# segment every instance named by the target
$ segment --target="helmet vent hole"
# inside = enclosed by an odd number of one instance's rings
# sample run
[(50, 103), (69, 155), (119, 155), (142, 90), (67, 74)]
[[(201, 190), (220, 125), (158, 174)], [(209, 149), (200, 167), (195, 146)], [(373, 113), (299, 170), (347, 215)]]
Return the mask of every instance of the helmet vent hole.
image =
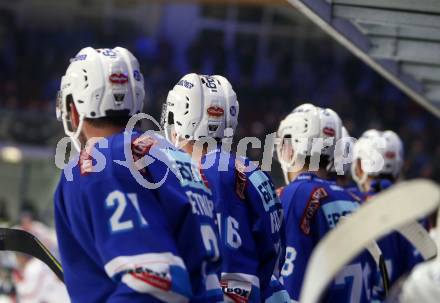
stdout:
[(183, 126), (181, 125), (183, 124), (178, 121), (175, 122), (180, 126)]
[(189, 103), (186, 103), (186, 109), (190, 108), (189, 107)]
[(188, 96), (186, 96), (187, 101), (189, 101), (190, 100)]
[(93, 117), (97, 116), (95, 115), (97, 114), (93, 111), (89, 114)]
[(187, 111), (183, 114), (186, 115), (187, 115), (189, 111)]
[(85, 102), (81, 100), (78, 100), (78, 103), (82, 103), (81, 104)]
[(189, 135), (185, 135), (185, 138), (188, 139), (191, 137)]

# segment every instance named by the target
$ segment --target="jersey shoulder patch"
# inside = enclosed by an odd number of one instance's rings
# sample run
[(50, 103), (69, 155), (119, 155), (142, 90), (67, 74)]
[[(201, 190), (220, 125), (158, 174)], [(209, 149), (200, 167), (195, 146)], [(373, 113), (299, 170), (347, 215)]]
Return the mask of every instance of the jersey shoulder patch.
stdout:
[(245, 200), (245, 194), (247, 183), (247, 176), (245, 172), (246, 168), (243, 162), (237, 159), (236, 158), (235, 163), (235, 191), (237, 195), (240, 199)]
[(307, 203), (302, 216), (300, 223), (300, 228), (304, 234), (309, 235), (310, 235), (311, 226), (311, 222), (314, 217), (320, 206), (320, 201), (326, 197), (328, 196), (328, 194), (324, 187), (318, 187), (313, 190)]

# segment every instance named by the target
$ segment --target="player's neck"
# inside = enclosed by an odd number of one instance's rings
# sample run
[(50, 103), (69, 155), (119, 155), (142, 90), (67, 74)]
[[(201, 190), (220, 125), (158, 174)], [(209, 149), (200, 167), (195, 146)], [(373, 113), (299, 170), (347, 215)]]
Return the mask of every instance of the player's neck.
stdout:
[(104, 137), (104, 138), (120, 133), (124, 130), (124, 127), (109, 126), (100, 128), (94, 127), (90, 125), (85, 122), (82, 129), (84, 136), (87, 141), (91, 139), (91, 138), (95, 138)]
[(370, 191), (371, 189), (371, 185), (374, 179), (370, 177), (368, 177), (366, 181), (361, 185), (362, 189), (362, 191), (366, 193)]
[(202, 157), (207, 153), (207, 148), (204, 146), (201, 151), (200, 148), (194, 148), (196, 144), (194, 142), (184, 141), (182, 145), (181, 144), (181, 149), (190, 154), (193, 160), (197, 162), (200, 162)]
[[(296, 172), (288, 172), (288, 178), (290, 182), (294, 181), (300, 174), (310, 172), (308, 168), (304, 168)], [(326, 179), (327, 177), (327, 173), (325, 169), (320, 168), (318, 171), (312, 171), (311, 173), (315, 174), (317, 176), (322, 179)]]

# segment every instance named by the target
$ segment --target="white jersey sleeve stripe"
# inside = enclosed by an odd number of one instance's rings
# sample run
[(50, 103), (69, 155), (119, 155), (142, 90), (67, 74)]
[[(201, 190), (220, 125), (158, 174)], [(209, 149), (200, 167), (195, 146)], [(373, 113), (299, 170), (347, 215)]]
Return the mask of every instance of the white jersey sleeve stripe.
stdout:
[(119, 279), (125, 284), (136, 292), (148, 294), (165, 302), (175, 303), (188, 302), (191, 296), (191, 286), (189, 277), (184, 264), (181, 258), (170, 253), (147, 253), (133, 256), (120, 256), (113, 259), (105, 265), (105, 272), (112, 278)]
[(179, 266), (186, 269), (183, 261), (181, 258), (170, 253), (145, 253), (147, 254), (142, 254), (130, 256), (120, 256), (113, 259), (108, 262), (105, 266), (105, 271), (110, 278), (119, 273), (133, 268), (140, 265), (153, 264), (158, 263), (163, 264), (174, 265)]
[(248, 274), (240, 273), (222, 273), (222, 280), (232, 280), (248, 282), (252, 284), (254, 286), (258, 288), (260, 287), (259, 279), (257, 276)]

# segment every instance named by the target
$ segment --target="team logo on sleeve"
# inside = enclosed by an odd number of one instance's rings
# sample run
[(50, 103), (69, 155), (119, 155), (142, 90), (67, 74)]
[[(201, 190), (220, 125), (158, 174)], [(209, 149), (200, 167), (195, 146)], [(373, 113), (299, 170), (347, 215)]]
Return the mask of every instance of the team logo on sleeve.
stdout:
[[(150, 136), (146, 135), (142, 135), (134, 140), (132, 143), (131, 147), (133, 158), (135, 162), (142, 158), (149, 153), (151, 148), (157, 143), (156, 139)], [(139, 172), (144, 173), (146, 172), (146, 168), (142, 168)]]
[(79, 161), (80, 172), (81, 176), (85, 176), (89, 174), (89, 173), (93, 171), (93, 167), (92, 156), (90, 155), (90, 151), (86, 148), (81, 151)]
[(282, 193), (283, 194), (285, 187), (286, 186), (281, 186), (283, 187), (280, 187), (276, 189), (276, 193), (278, 197), (281, 197)]
[(245, 193), (247, 181), (247, 177), (245, 173), (246, 168), (243, 163), (237, 160), (235, 161), (236, 175), (236, 185), (235, 187), (236, 193), (243, 201), (245, 198)]
[(313, 191), (307, 204), (301, 220), (300, 227), (304, 234), (309, 235), (311, 227), (310, 228), (311, 222), (311, 221), (320, 207), (320, 200), (328, 196), (328, 195), (324, 188), (320, 187), (321, 188), (318, 188)]

